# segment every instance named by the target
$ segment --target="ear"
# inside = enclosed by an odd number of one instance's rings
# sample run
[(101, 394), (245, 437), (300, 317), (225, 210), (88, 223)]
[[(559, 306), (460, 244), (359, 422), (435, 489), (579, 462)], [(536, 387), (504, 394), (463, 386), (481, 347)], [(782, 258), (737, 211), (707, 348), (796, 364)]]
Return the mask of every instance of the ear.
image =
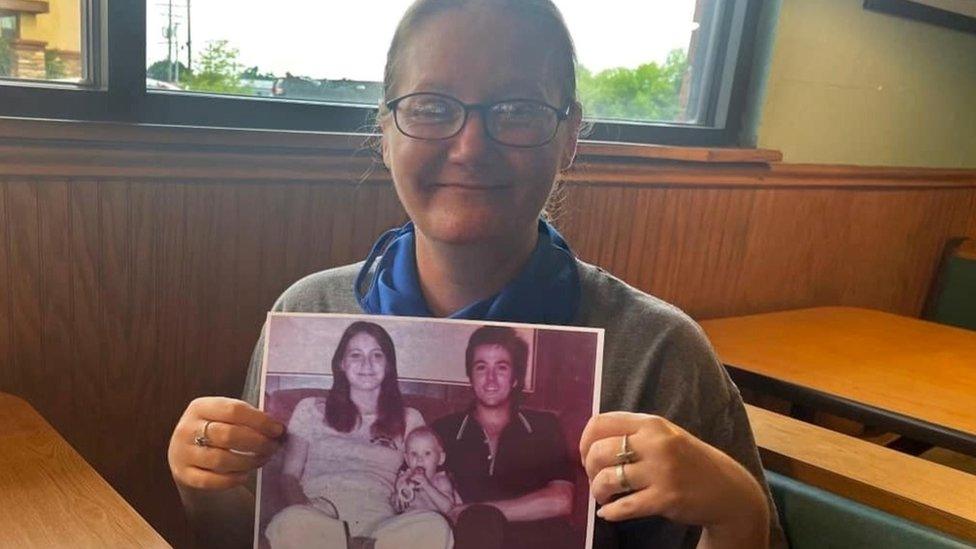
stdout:
[(579, 136), (582, 120), (582, 109), (581, 105), (578, 101), (574, 101), (570, 109), (569, 117), (565, 121), (566, 127), (569, 132), (569, 134), (561, 152), (560, 165), (560, 172), (565, 171), (571, 168), (576, 156)]
[(443, 466), (446, 460), (446, 453), (442, 448), (438, 462), (438, 466)]

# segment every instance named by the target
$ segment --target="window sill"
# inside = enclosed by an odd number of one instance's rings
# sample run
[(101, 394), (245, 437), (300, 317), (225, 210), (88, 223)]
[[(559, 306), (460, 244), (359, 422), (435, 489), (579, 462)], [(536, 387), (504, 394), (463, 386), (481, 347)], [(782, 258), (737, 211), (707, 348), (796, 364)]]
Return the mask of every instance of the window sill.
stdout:
[[(56, 177), (119, 177), (235, 180), (316, 181), (353, 184), (368, 183), (389, 184), (388, 173), (375, 168), (374, 161), (364, 146), (365, 135), (271, 130), (252, 130), (25, 119), (0, 117), (0, 175)], [(561, 176), (569, 185), (735, 188), (976, 188), (976, 170), (780, 163), (781, 154), (774, 150), (658, 146), (652, 145), (582, 141), (575, 166)]]
[[(286, 149), (301, 151), (317, 150), (350, 153), (361, 149), (367, 136), (363, 134), (217, 128), (100, 122), (46, 120), (0, 117), (0, 139), (28, 140), (35, 142), (55, 140), (83, 146), (119, 144), (129, 148), (142, 146), (191, 147), (199, 152), (201, 146), (214, 146), (247, 149), (249, 153), (277, 154)], [(782, 161), (782, 154), (775, 150), (671, 146), (582, 140), (579, 147), (580, 158), (586, 161), (668, 161), (715, 164), (765, 164)]]

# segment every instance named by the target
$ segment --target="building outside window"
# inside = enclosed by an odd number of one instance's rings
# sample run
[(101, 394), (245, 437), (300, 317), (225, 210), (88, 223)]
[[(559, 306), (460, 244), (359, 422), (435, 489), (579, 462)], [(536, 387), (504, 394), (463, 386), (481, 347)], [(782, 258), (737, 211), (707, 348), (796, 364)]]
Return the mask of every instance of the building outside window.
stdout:
[(0, 77), (31, 80), (71, 82), (83, 80), (82, 48), (82, 0), (0, 0)]

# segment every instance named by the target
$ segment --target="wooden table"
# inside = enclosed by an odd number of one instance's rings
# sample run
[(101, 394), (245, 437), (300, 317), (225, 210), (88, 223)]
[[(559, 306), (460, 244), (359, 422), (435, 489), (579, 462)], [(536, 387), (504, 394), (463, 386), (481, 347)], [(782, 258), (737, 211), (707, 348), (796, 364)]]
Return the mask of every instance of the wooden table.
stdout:
[(170, 547), (166, 542), (87, 462), (24, 400), (0, 392), (0, 547), (73, 547)]
[(702, 325), (722, 361), (739, 384), (866, 423), (878, 426), (933, 444), (976, 456), (976, 332), (872, 310), (843, 307), (823, 307), (702, 321)]

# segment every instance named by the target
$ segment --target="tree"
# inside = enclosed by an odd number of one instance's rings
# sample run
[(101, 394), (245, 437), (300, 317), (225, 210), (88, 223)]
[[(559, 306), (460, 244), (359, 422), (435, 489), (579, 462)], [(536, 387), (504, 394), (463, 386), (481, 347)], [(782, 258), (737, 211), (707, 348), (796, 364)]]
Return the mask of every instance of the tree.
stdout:
[(227, 40), (217, 40), (209, 43), (194, 66), (195, 71), (186, 78), (181, 80), (189, 90), (222, 93), (246, 93), (246, 88), (241, 81), (242, 65), (238, 62), (239, 50), (230, 46)]
[(652, 62), (643, 64), (634, 69), (622, 68), (607, 69), (594, 75), (581, 65), (578, 71), (578, 93), (587, 117), (600, 118), (673, 121), (679, 119), (684, 109), (681, 103), (681, 88), (688, 65), (687, 54), (682, 50), (672, 50), (663, 65)]
[[(172, 73), (169, 61), (163, 60), (152, 63), (147, 69), (147, 77), (157, 80), (164, 81), (170, 81)], [(189, 72), (185, 65), (181, 62), (173, 63), (176, 69), (175, 73), (179, 75), (178, 80), (185, 80), (189, 77)]]
[(65, 62), (53, 51), (47, 50), (45, 53), (45, 73), (47, 79), (51, 80), (64, 79), (67, 75), (67, 67)]
[(8, 76), (12, 75), (13, 69), (13, 59), (12, 48), (10, 48), (7, 38), (0, 36), (0, 76)]

